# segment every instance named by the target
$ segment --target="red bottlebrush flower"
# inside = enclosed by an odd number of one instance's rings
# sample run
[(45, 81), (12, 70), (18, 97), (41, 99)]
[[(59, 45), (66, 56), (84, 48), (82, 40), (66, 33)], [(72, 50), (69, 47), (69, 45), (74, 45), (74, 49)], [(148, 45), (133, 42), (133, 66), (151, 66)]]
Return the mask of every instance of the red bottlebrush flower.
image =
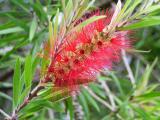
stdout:
[[(82, 28), (80, 32), (75, 31), (66, 37), (64, 38), (64, 42), (61, 46), (60, 50), (57, 53), (55, 58), (53, 59), (48, 71), (54, 76), (54, 82), (55, 86), (60, 87), (64, 87), (75, 88), (75, 86), (93, 81), (95, 80), (98, 73), (105, 68), (111, 69), (114, 62), (118, 62), (120, 59), (120, 55), (121, 49), (126, 49), (130, 47), (130, 44), (127, 31), (123, 32), (122, 31), (111, 33), (107, 33), (103, 31), (105, 27), (109, 24), (111, 20), (111, 16), (107, 10), (106, 14), (106, 18), (98, 20)], [(88, 15), (83, 17), (83, 20), (88, 18), (89, 17), (96, 15), (96, 16), (101, 15), (100, 11), (99, 10), (97, 11), (92, 13)], [(77, 21), (76, 25), (79, 24), (80, 21)]]

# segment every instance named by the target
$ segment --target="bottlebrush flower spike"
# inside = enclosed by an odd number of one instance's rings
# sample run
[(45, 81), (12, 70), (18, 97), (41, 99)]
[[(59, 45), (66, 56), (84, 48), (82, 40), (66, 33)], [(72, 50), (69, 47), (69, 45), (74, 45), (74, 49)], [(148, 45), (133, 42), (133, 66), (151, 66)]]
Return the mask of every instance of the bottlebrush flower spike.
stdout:
[[(100, 19), (82, 28), (79, 32), (75, 31), (70, 34), (64, 38), (64, 42), (63, 43), (55, 55), (55, 57), (51, 59), (51, 64), (48, 69), (49, 73), (54, 76), (54, 80), (53, 81), (55, 86), (60, 87), (67, 87), (73, 89), (77, 88), (75, 86), (93, 81), (95, 80), (98, 73), (105, 68), (111, 69), (113, 65), (113, 63), (117, 62), (121, 59), (120, 58), (121, 49), (125, 49), (130, 48), (130, 43), (128, 35), (129, 31), (121, 31), (109, 33), (104, 32), (104, 29), (110, 24), (112, 17), (112, 16), (108, 11), (105, 13), (103, 12), (101, 13), (106, 15), (106, 18)], [(75, 25), (78, 25), (83, 19), (83, 21), (91, 17), (92, 16), (97, 16), (101, 15), (100, 10), (95, 11), (85, 15), (82, 19), (78, 20)]]

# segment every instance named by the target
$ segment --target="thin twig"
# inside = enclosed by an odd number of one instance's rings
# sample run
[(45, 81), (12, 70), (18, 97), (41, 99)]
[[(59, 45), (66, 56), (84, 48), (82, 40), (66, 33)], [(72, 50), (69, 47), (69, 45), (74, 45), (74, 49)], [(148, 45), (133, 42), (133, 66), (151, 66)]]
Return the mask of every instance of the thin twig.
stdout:
[(29, 103), (32, 99), (36, 97), (38, 92), (43, 89), (44, 89), (44, 86), (42, 86), (39, 84), (40, 85), (36, 85), (38, 86), (34, 88), (36, 89), (34, 89), (30, 92), (28, 96), (18, 108), (13, 111), (12, 116), (9, 120), (17, 120), (18, 118), (17, 113)]
[(116, 110), (116, 105), (114, 99), (114, 97), (111, 92), (109, 88), (109, 87), (106, 82), (101, 80), (100, 83), (101, 81), (102, 86), (106, 92), (106, 93), (108, 96), (111, 103), (113, 109)]
[(114, 112), (114, 108), (108, 103), (95, 94), (91, 89), (86, 86), (84, 87), (90, 94), (91, 96), (92, 94), (92, 98), (93, 97), (98, 101), (104, 105), (108, 108), (113, 112)]
[(31, 100), (35, 97), (36, 97), (38, 92), (42, 89), (44, 88), (44, 86), (38, 85), (37, 84), (37, 88), (36, 86), (34, 90), (33, 88), (33, 90), (29, 95), (22, 105), (16, 110), (18, 112), (19, 111), (31, 101), (29, 100)]
[(133, 73), (129, 64), (126, 56), (126, 53), (123, 49), (121, 52), (123, 61), (127, 70), (129, 77), (133, 86), (134, 88), (135, 86), (135, 79)]
[(8, 119), (12, 118), (5, 112), (1, 109), (0, 108), (0, 113), (3, 115)]

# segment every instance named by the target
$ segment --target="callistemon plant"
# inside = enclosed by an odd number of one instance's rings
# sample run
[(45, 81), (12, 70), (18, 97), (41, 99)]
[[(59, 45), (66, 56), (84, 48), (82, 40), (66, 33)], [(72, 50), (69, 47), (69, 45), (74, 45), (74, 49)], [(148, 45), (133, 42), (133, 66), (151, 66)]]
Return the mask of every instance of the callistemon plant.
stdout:
[[(59, 12), (59, 9), (58, 9), (55, 17), (48, 16), (49, 20), (49, 40), (45, 42), (45, 43), (41, 52), (39, 52), (39, 56), (42, 60), (41, 79), (38, 85), (30, 92), (31, 86), (31, 77), (26, 75), (28, 72), (24, 72), (25, 82), (23, 84), (18, 80), (16, 78), (20, 78), (19, 74), (15, 72), (15, 77), (17, 74), (13, 82), (15, 86), (18, 82), (18, 87), (13, 86), (13, 108), (14, 108), (12, 116), (7, 117), (11, 120), (15, 120), (24, 115), (18, 113), (30, 103), (33, 98), (39, 97), (39, 99), (45, 100), (51, 98), (53, 98), (60, 93), (65, 99), (66, 95), (73, 95), (69, 93), (79, 90), (80, 85), (87, 85), (91, 82), (96, 81), (98, 74), (105, 69), (110, 70), (113, 68), (114, 64), (117, 64), (121, 59), (121, 52), (123, 53), (128, 49), (132, 48), (131, 30), (137, 28), (145, 27), (160, 24), (158, 17), (152, 17), (152, 13), (148, 18), (148, 14), (155, 11), (160, 8), (160, 5), (155, 5), (153, 0), (149, 2), (142, 2), (142, 0), (134, 0), (136, 1), (127, 0), (123, 7), (121, 1), (119, 0), (118, 1), (117, 5), (113, 6), (110, 10), (90, 9), (93, 4), (93, 0), (90, 4), (88, 0), (69, 0), (66, 6), (65, 4), (65, 0), (62, 0), (62, 4), (63, 12)], [(18, 60), (16, 64), (16, 70), (19, 70), (21, 67)], [(31, 62), (28, 62), (31, 58), (27, 58), (27, 62), (28, 64), (24, 67), (28, 70), (27, 66)], [(113, 111), (114, 111), (108, 104), (104, 104)], [(131, 82), (134, 83), (136, 82), (134, 81), (131, 76)], [(20, 100), (16, 100), (20, 97), (18, 96), (21, 95)], [(61, 94), (65, 92), (69, 94)], [(134, 9), (138, 7), (138, 10)], [(99, 101), (104, 102), (98, 99)], [(34, 26), (34, 20), (33, 23)]]
[(76, 23), (78, 23), (81, 19), (85, 20), (80, 22), (83, 22), (91, 17), (103, 15), (105, 17), (95, 21), (83, 27), (78, 31), (73, 31), (63, 38), (63, 42), (60, 43), (58, 49), (55, 45), (54, 50), (50, 50), (50, 54), (51, 58), (50, 59), (51, 63), (48, 68), (48, 73), (52, 79), (53, 82), (55, 86), (60, 87), (67, 87), (70, 89), (75, 89), (78, 85), (94, 81), (96, 78), (99, 72), (106, 68), (111, 70), (113, 63), (118, 62), (121, 58), (120, 59), (120, 54), (122, 49), (126, 50), (126, 49), (130, 48), (131, 44), (130, 45), (131, 41), (129, 37), (130, 34), (129, 31), (115, 31), (111, 32), (105, 29), (109, 27), (113, 16), (111, 12), (107, 10), (106, 12), (98, 10), (85, 14), (80, 20), (79, 19)]

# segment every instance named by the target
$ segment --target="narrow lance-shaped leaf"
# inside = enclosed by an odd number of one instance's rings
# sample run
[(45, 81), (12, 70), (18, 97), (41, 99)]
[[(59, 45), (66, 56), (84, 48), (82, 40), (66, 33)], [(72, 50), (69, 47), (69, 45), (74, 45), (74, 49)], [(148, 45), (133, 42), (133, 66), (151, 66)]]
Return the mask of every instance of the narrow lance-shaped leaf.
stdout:
[(28, 26), (25, 21), (19, 19), (14, 16), (15, 15), (10, 14), (6, 14), (6, 15), (15, 25), (20, 27), (24, 29), (25, 31), (28, 30), (29, 27)]
[(151, 116), (149, 112), (147, 112), (141, 108), (136, 106), (132, 106), (132, 107), (134, 110), (136, 112), (140, 115), (143, 120), (151, 120)]
[(160, 99), (160, 92), (156, 91), (148, 93), (138, 96), (137, 96), (134, 98), (147, 100), (149, 99), (153, 99), (152, 100), (155, 98), (159, 97)]
[(12, 27), (14, 28), (9, 28), (2, 30), (0, 30), (0, 35), (5, 34), (13, 33), (18, 32), (20, 32), (24, 30), (20, 27)]
[(53, 41), (52, 46), (54, 47), (55, 42), (57, 38), (58, 30), (58, 24), (59, 18), (58, 20), (59, 16), (59, 10), (58, 8), (56, 15), (54, 25), (54, 29), (53, 38), (52, 43)]
[(94, 16), (86, 20), (78, 25), (74, 28), (73, 29), (72, 31), (77, 31), (84, 27), (85, 26), (91, 23), (104, 18), (107, 16), (102, 15), (100, 16)]
[(130, 16), (138, 5), (143, 1), (141, 0), (135, 0), (137, 1), (133, 1), (130, 7), (127, 9), (126, 10), (123, 15), (124, 19), (126, 16), (126, 20), (129, 16), (130, 18)]
[(121, 11), (122, 15), (130, 5), (132, 1), (131, 0), (127, 0), (124, 5)]
[(123, 89), (120, 83), (120, 81), (117, 77), (112, 71), (110, 74), (110, 75), (117, 86), (119, 91), (123, 97), (124, 96), (125, 96)]
[(125, 10), (126, 12), (126, 10), (130, 5), (132, 1), (131, 0), (127, 0), (124, 5), (121, 11), (120, 12), (117, 17), (117, 20), (121, 20), (124, 16), (123, 17)]
[(25, 12), (30, 13), (29, 9), (23, 4), (23, 2), (15, 0), (11, 0), (11, 2), (12, 2), (16, 5), (23, 9)]
[(70, 16), (73, 9), (73, 4), (72, 0), (69, 0), (67, 4), (66, 8), (64, 12), (66, 16), (66, 20), (69, 16), (69, 14)]
[(51, 21), (49, 21), (49, 34), (50, 46), (51, 52), (53, 49), (54, 42), (53, 39), (53, 26)]
[(27, 56), (26, 60), (25, 61), (24, 75), (25, 83), (26, 88), (31, 87), (32, 79), (32, 74), (33, 76), (32, 69), (32, 57), (31, 56)]
[(65, 0), (61, 0), (63, 10), (64, 16), (65, 20), (66, 19), (66, 15), (65, 10), (66, 12), (65, 7), (66, 9), (65, 4)]
[(29, 33), (29, 41), (33, 41), (32, 40), (35, 34), (37, 27), (37, 21), (35, 16), (32, 21)]
[(83, 94), (81, 94), (83, 93), (79, 94), (78, 98), (79, 96), (79, 101), (83, 107), (85, 114), (85, 115), (89, 120), (89, 115), (90, 117), (89, 113), (90, 114), (87, 102)]
[(157, 57), (152, 64), (151, 66), (148, 65), (144, 73), (138, 86), (137, 87), (137, 88), (134, 94), (137, 96), (141, 95), (146, 89), (147, 83), (148, 85), (149, 78), (153, 69), (153, 68), (156, 64), (158, 60)]
[(128, 30), (142, 28), (156, 25), (160, 25), (160, 17), (159, 16), (156, 16), (152, 17), (148, 17), (139, 21), (139, 22), (134, 23), (121, 28), (118, 29), (120, 30)]
[(143, 13), (150, 13), (160, 9), (160, 5), (153, 5), (151, 6), (146, 9), (141, 12)]
[(4, 93), (0, 92), (0, 97), (4, 98), (8, 100), (12, 101), (12, 98), (8, 95)]
[(72, 98), (70, 96), (69, 99), (68, 97), (66, 101), (67, 103), (67, 107), (69, 111), (70, 116), (70, 120), (73, 120), (74, 116), (74, 111)]
[[(80, 5), (81, 3), (81, 7), (77, 8), (77, 11), (75, 17), (74, 15), (74, 19), (77, 18), (75, 19), (80, 19), (85, 13), (87, 11), (92, 7), (95, 1), (96, 0), (93, 0), (89, 2), (88, 0), (83, 0), (85, 1), (81, 1)], [(80, 1), (79, 0), (79, 2), (80, 2)]]
[(91, 104), (91, 106), (92, 104), (94, 108), (99, 112), (100, 112), (100, 109), (98, 105), (97, 104), (97, 103), (89, 93), (85, 90), (83, 90), (83, 93), (84, 95)]
[(100, 85), (96, 84), (90, 84), (90, 87), (93, 91), (94, 92), (101, 97), (105, 99), (106, 98), (105, 94), (102, 90)]
[(13, 83), (13, 109), (18, 105), (18, 101), (20, 92), (21, 90), (20, 91), (21, 85), (20, 87), (21, 83), (20, 85), (21, 70), (21, 64), (19, 59), (17, 59), (14, 70)]
[[(81, 7), (77, 7), (77, 11), (74, 16), (73, 19), (75, 20), (76, 19), (80, 19), (83, 15), (85, 12), (86, 11), (90, 8), (90, 3), (89, 6), (87, 1), (81, 1), (81, 5), (82, 3)], [(79, 2), (80, 2), (80, 1), (79, 0)]]

